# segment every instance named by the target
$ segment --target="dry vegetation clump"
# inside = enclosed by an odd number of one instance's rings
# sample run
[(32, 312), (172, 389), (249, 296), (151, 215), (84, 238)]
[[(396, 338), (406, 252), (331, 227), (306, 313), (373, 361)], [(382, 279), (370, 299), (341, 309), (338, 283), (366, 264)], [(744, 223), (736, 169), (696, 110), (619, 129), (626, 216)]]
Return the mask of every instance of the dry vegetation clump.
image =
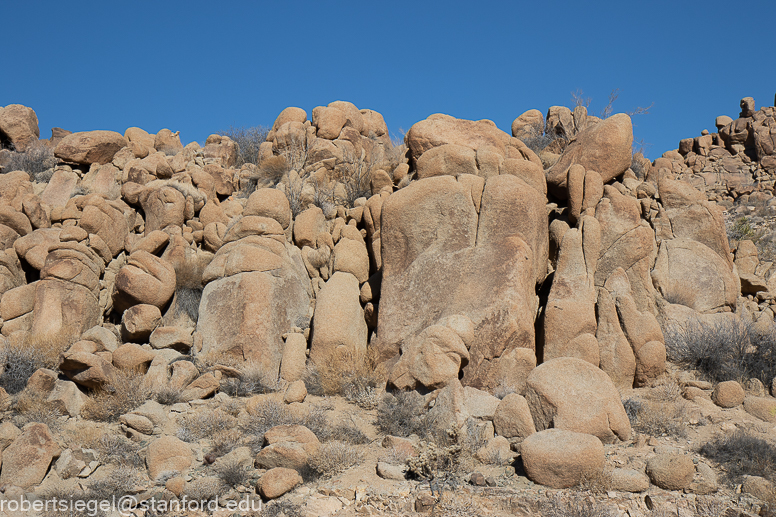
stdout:
[(203, 501), (207, 502), (212, 501), (226, 493), (227, 487), (220, 477), (209, 476), (196, 479), (187, 484), (185, 490), (185, 495), (190, 500)]
[(145, 372), (141, 369), (120, 369), (116, 368), (111, 382), (99, 390), (95, 390), (90, 396), (89, 400), (84, 404), (81, 414), (83, 418), (91, 420), (113, 422), (117, 420), (120, 416), (133, 410), (140, 406), (152, 397), (151, 391), (143, 385)]
[(661, 399), (662, 395), (659, 391), (657, 397), (649, 400), (628, 399), (622, 402), (632, 427), (635, 431), (657, 437), (662, 436), (685, 437), (687, 432), (686, 420), (687, 416), (686, 406), (683, 400), (669, 400)]
[(14, 408), (17, 415), (17, 423), (22, 424), (18, 427), (31, 423), (42, 423), (48, 426), (51, 431), (56, 432), (60, 430), (60, 417), (64, 415), (48, 402), (45, 395), (34, 391), (25, 391), (20, 394), (16, 401)]
[(739, 482), (744, 475), (760, 476), (776, 482), (776, 446), (762, 439), (741, 430), (737, 430), (733, 433), (717, 437), (702, 446), (699, 452), (719, 465), (726, 471), (726, 475), (731, 482)]
[(764, 333), (746, 323), (729, 320), (724, 320), (712, 325), (704, 325), (697, 321), (689, 323), (685, 326), (672, 326), (664, 330), (667, 352), (670, 360), (687, 369), (696, 370), (713, 383), (731, 380), (742, 382), (750, 378), (756, 378), (765, 384), (769, 384), (776, 374), (776, 328)]
[(218, 477), (225, 486), (232, 488), (247, 484), (250, 479), (250, 472), (247, 468), (236, 461), (231, 461), (220, 466), (216, 469)]
[(0, 387), (12, 395), (19, 393), (25, 388), (29, 379), (35, 371), (41, 368), (48, 368), (55, 369), (57, 366), (59, 353), (64, 350), (65, 345), (57, 342), (38, 342), (31, 339), (26, 339), (22, 341), (11, 340), (4, 346), (0, 347)]
[(385, 434), (402, 437), (407, 437), (413, 434), (423, 437), (427, 435), (430, 427), (427, 414), (425, 399), (418, 393), (414, 391), (401, 391), (394, 394), (385, 394), (378, 405), (377, 410), (376, 427)]
[[(260, 366), (249, 363), (245, 364), (234, 364), (240, 373), (240, 377), (230, 377), (223, 380), (219, 390), (225, 393), (232, 397), (245, 397), (257, 394), (265, 394), (275, 392), (279, 390), (280, 386), (277, 379), (268, 378)], [(234, 361), (222, 361), (231, 366)]]
[(54, 499), (61, 501), (68, 501), (67, 510), (62, 511), (61, 507), (57, 508), (50, 507), (41, 513), (41, 517), (55, 517), (59, 516), (78, 517), (108, 516), (110, 511), (100, 508), (100, 503), (106, 501), (112, 501), (115, 496), (116, 502), (126, 495), (136, 493), (137, 488), (144, 476), (139, 470), (131, 467), (122, 466), (114, 468), (99, 479), (91, 481), (85, 489), (80, 491), (61, 485), (45, 492), (42, 497), (49, 500)]
[(19, 170), (28, 173), (33, 181), (40, 183), (47, 183), (53, 174), (53, 169), (57, 163), (52, 148), (41, 141), (37, 141), (28, 146), (25, 152), (20, 152), (12, 151), (4, 168), (4, 172), (10, 172)]
[(617, 515), (613, 508), (590, 497), (586, 497), (579, 493), (575, 492), (563, 494), (559, 493), (552, 496), (540, 504), (541, 515), (545, 517), (613, 517)]
[(218, 408), (216, 410), (183, 415), (178, 420), (178, 429), (176, 435), (182, 441), (190, 443), (195, 442), (201, 439), (213, 436), (218, 433), (234, 429), (237, 424), (237, 419)]
[(139, 452), (143, 444), (132, 441), (118, 434), (106, 432), (87, 446), (97, 451), (102, 462), (121, 466), (141, 468), (144, 466), (144, 460), (139, 456)]
[(155, 390), (154, 396), (156, 401), (160, 404), (165, 405), (172, 405), (182, 401), (181, 397), (182, 397), (183, 390), (169, 385), (165, 385)]
[(236, 167), (240, 167), (247, 163), (257, 164), (258, 162), (260, 144), (265, 141), (270, 129), (263, 126), (256, 126), (248, 127), (244, 126), (238, 127), (230, 126), (228, 130), (220, 131), (217, 134), (229, 137), (232, 140), (238, 145), (238, 153)]
[(309, 457), (308, 464), (311, 470), (316, 474), (323, 477), (330, 477), (346, 470), (356, 465), (362, 461), (364, 457), (363, 453), (356, 447), (349, 443), (341, 441), (330, 441), (322, 445), (317, 452)]
[(309, 393), (320, 396), (329, 395), (339, 395), (363, 409), (369, 410), (377, 408), (381, 391), (381, 387), (385, 384), (383, 367), (378, 366), (374, 352), (370, 349), (365, 359), (353, 358), (349, 356), (340, 359), (329, 361), (321, 365), (310, 365), (306, 371), (304, 380)]
[(219, 431), (214, 434), (212, 438), (212, 445), (208, 452), (214, 459), (225, 455), (242, 445), (244, 438), (243, 434), (237, 429), (228, 429), (230, 430)]

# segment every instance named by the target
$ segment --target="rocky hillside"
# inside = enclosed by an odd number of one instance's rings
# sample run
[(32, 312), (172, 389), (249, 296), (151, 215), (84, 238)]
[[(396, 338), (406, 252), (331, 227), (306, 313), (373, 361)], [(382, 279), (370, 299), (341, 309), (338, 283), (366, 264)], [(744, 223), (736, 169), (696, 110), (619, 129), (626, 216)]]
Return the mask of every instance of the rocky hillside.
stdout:
[[(70, 500), (132, 494), (139, 509), (144, 501), (188, 498), (277, 500), (270, 508), (288, 515), (435, 513), (455, 515), (461, 505), (448, 488), (466, 483), (469, 501), (499, 515), (549, 514), (577, 496), (540, 488), (605, 487), (614, 513), (657, 514), (665, 502), (686, 510), (704, 504), (766, 512), (774, 491), (776, 399), (776, 277), (772, 262), (760, 261), (755, 233), (727, 234), (752, 201), (770, 208), (776, 176), (776, 110), (745, 98), (739, 118), (717, 117), (718, 132), (683, 141), (652, 163), (634, 151), (630, 116), (592, 117), (584, 107), (528, 111), (515, 119), (510, 136), (488, 120), (470, 121), (436, 113), (412, 126), (402, 142), (392, 141), (381, 114), (340, 100), (311, 110), (286, 108), (266, 133), (218, 134), (184, 146), (177, 131), (53, 131), (50, 140), (41, 140), (35, 111), (17, 104), (0, 108), (0, 408), (0, 502), (57, 494)], [(749, 443), (766, 468), (734, 473), (724, 465), (730, 437)]]

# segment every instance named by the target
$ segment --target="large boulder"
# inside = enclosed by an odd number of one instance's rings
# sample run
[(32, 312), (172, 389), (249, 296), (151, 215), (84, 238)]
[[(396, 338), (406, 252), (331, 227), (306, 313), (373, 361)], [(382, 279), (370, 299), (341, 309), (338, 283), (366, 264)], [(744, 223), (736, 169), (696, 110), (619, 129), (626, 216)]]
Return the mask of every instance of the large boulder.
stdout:
[(688, 488), (692, 482), (695, 472), (695, 466), (691, 457), (685, 454), (665, 453), (660, 453), (648, 459), (646, 472), (653, 484), (661, 488), (668, 490), (680, 490)]
[(612, 381), (606, 373), (586, 361), (577, 358), (561, 357), (542, 363), (530, 373), (527, 379), (525, 394), (537, 431), (554, 428), (595, 435), (605, 443), (629, 439), (631, 432), (630, 423), (621, 401), (620, 396)]
[(116, 277), (113, 293), (113, 306), (119, 313), (134, 305), (141, 304), (153, 305), (161, 309), (169, 302), (174, 293), (176, 285), (176, 276), (174, 268), (168, 262), (145, 251), (139, 250), (130, 255), (126, 265), (121, 269)]
[(655, 286), (664, 299), (672, 303), (684, 305), (700, 313), (718, 312), (727, 308), (735, 308), (737, 299), (740, 293), (740, 279), (733, 273), (729, 260), (723, 258), (701, 242), (679, 238), (661, 241), (656, 262), (651, 275)]
[(605, 460), (604, 447), (600, 440), (594, 436), (560, 429), (548, 429), (531, 435), (520, 444), (520, 453), (527, 476), (536, 483), (558, 489), (575, 486), (586, 480), (595, 479), (602, 474)]
[(487, 178), (481, 191), (467, 174), (456, 178), (446, 175), (417, 181), (387, 198), (381, 208), (382, 282), (376, 346), (382, 361), (398, 356), (403, 343), (407, 343), (433, 325), (442, 324), (446, 317), (463, 316), (472, 322), (475, 331), (468, 348), (471, 359), (465, 367), (463, 381), (468, 386), (496, 388), (505, 372), (516, 368), (514, 349), (534, 349), (535, 284), (544, 279), (547, 261), (547, 223), (544, 198), (516, 176), (504, 175)]
[(337, 271), (326, 283), (317, 296), (315, 313), (313, 319), (310, 358), (313, 363), (321, 366), (344, 360), (350, 363), (361, 361), (366, 356), (367, 334), (367, 327), (359, 300), (360, 291), (358, 281), (352, 274)]
[[(226, 354), (240, 361), (244, 360), (255, 362), (269, 378), (278, 378), (284, 346), (282, 336), (295, 327), (308, 328), (310, 315), (311, 286), (298, 248), (268, 235), (247, 235), (238, 240), (225, 244), (216, 254), (203, 273), (204, 289), (200, 303), (197, 330), (203, 339), (202, 354)], [(281, 228), (274, 220), (250, 216), (271, 221)]]
[(127, 141), (121, 134), (111, 131), (96, 130), (98, 131), (77, 132), (67, 135), (61, 140), (54, 150), (55, 156), (61, 160), (67, 162), (89, 165), (93, 163), (105, 164), (111, 162), (115, 154), (122, 148), (127, 146)]
[(184, 442), (173, 436), (163, 436), (153, 441), (148, 447), (146, 454), (146, 464), (148, 469), (149, 477), (153, 480), (157, 480), (160, 474), (172, 471), (183, 473), (191, 466), (194, 460), (194, 455), (190, 447)]
[(599, 123), (588, 127), (577, 135), (575, 140), (571, 142), (559, 159), (547, 172), (548, 187), (553, 195), (564, 200), (568, 197), (567, 184), (567, 172), (572, 165), (579, 164), (587, 170), (592, 170), (599, 173), (605, 184), (625, 172), (631, 164), (633, 135), (630, 117), (625, 114), (617, 114)]
[(16, 151), (21, 152), (26, 151), (28, 146), (37, 141), (40, 136), (37, 117), (35, 111), (31, 108), (17, 104), (12, 104), (5, 107), (0, 107), (0, 143), (7, 143), (13, 146)]
[(31, 423), (24, 427), (22, 432), (2, 453), (2, 472), (0, 472), (0, 486), (14, 485), (24, 489), (28, 489), (42, 482), (54, 458), (60, 455), (61, 449), (52, 436), (47, 425), (40, 423)]

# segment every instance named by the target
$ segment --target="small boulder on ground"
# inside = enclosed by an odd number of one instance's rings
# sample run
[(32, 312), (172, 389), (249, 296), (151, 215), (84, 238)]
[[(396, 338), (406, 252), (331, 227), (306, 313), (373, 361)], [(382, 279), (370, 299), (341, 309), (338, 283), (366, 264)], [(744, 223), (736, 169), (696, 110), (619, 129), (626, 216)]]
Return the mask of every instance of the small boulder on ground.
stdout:
[(146, 463), (150, 478), (155, 481), (161, 473), (169, 471), (185, 472), (192, 464), (194, 459), (194, 455), (189, 445), (177, 438), (172, 436), (163, 436), (153, 441), (148, 447), (146, 458)]
[(26, 489), (41, 484), (53, 460), (60, 455), (61, 450), (52, 436), (47, 425), (40, 423), (32, 423), (24, 427), (21, 434), (2, 453), (2, 472), (0, 472), (0, 486), (13, 485)]
[(681, 490), (689, 487), (693, 480), (695, 469), (694, 463), (690, 457), (684, 454), (665, 453), (658, 454), (647, 460), (647, 473), (652, 483), (661, 488), (668, 490)]
[(303, 482), (302, 478), (296, 470), (282, 467), (276, 467), (265, 473), (259, 480), (257, 486), (260, 495), (266, 499), (274, 499), (281, 496)]
[(602, 474), (605, 460), (604, 447), (601, 441), (595, 436), (559, 429), (549, 429), (530, 435), (519, 447), (527, 477), (536, 483), (555, 488), (568, 488), (577, 485), (585, 479), (594, 479)]
[(745, 391), (737, 381), (725, 381), (718, 384), (715, 388), (712, 395), (712, 400), (719, 406), (725, 408), (733, 408), (743, 404), (745, 397)]

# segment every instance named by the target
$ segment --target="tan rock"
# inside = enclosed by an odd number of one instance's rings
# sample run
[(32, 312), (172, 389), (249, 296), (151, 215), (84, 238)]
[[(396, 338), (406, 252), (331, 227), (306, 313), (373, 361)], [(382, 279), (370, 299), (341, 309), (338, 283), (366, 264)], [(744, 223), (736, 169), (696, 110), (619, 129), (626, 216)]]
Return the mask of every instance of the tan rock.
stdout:
[(140, 250), (129, 256), (127, 263), (119, 272), (115, 281), (113, 293), (113, 303), (116, 310), (121, 312), (134, 305), (141, 304), (153, 305), (159, 308), (163, 307), (173, 296), (176, 284), (176, 277), (174, 268), (168, 263), (157, 257), (145, 251)]
[(90, 164), (94, 163), (105, 164), (111, 162), (115, 154), (129, 142), (117, 132), (97, 130), (99, 131), (76, 132), (66, 136), (61, 140), (54, 150), (54, 155), (62, 161), (83, 164)]
[(575, 139), (564, 152), (558, 162), (549, 169), (547, 174), (548, 188), (554, 195), (564, 200), (567, 196), (567, 170), (574, 164), (579, 164), (587, 170), (592, 170), (599, 173), (604, 184), (620, 175), (631, 165), (632, 153), (631, 147), (633, 138), (631, 121), (629, 116), (624, 114), (617, 114), (580, 132)]
[(650, 486), (650, 481), (648, 476), (642, 472), (637, 470), (624, 468), (615, 468), (611, 473), (610, 479), (613, 490), (635, 493), (644, 492), (648, 490)]
[(348, 273), (336, 272), (326, 283), (318, 294), (314, 316), (310, 350), (310, 360), (317, 365), (327, 364), (332, 367), (332, 361), (345, 361), (349, 362), (362, 361), (366, 354), (367, 327), (359, 300), (360, 291), (357, 278)]
[(681, 490), (687, 488), (692, 481), (695, 473), (695, 467), (693, 461), (689, 456), (682, 454), (674, 454), (665, 453), (655, 455), (647, 460), (647, 467), (646, 471), (652, 483), (661, 488), (668, 490)]
[(633, 387), (636, 365), (636, 359), (630, 344), (622, 331), (613, 296), (604, 288), (598, 290), (598, 299), (596, 307), (598, 317), (596, 338), (600, 348), (600, 367), (612, 380), (617, 389), (629, 389)]
[(264, 436), (265, 446), (258, 454), (255, 462), (258, 467), (269, 469), (279, 467), (290, 468), (298, 471), (306, 467), (309, 455), (317, 452), (320, 446), (319, 440), (309, 429), (300, 425), (281, 425), (269, 429)]
[(291, 214), (289, 202), (285, 194), (280, 189), (265, 188), (255, 190), (248, 199), (243, 214), (245, 216), (258, 216), (271, 218), (278, 222), (284, 229), (288, 228), (291, 220)]
[(266, 499), (275, 499), (285, 494), (303, 482), (302, 478), (296, 470), (282, 467), (277, 467), (269, 470), (260, 478), (257, 485), (257, 489), (260, 495)]
[(280, 369), (281, 377), (287, 381), (292, 382), (302, 379), (305, 372), (307, 341), (303, 334), (291, 333), (286, 339), (283, 349), (281, 367)]
[(712, 396), (712, 400), (719, 406), (725, 408), (731, 408), (739, 406), (744, 403), (745, 397), (745, 391), (737, 381), (724, 381), (715, 386)]
[(21, 152), (26, 151), (28, 147), (37, 141), (40, 136), (37, 117), (35, 111), (31, 108), (18, 104), (11, 104), (4, 107), (0, 107), (0, 135), (12, 145), (16, 151)]
[(531, 435), (520, 444), (520, 451), (527, 477), (536, 483), (555, 488), (568, 488), (577, 485), (585, 479), (594, 479), (602, 473), (605, 459), (603, 443), (595, 436), (558, 429), (548, 429)]
[(158, 151), (164, 152), (166, 155), (171, 156), (183, 151), (183, 146), (180, 140), (179, 132), (174, 133), (170, 130), (165, 128), (161, 130), (155, 135), (154, 142), (154, 148)]
[(50, 407), (61, 414), (76, 417), (80, 416), (82, 407), (86, 404), (89, 399), (77, 386), (74, 382), (66, 381), (57, 379), (53, 387), (46, 400)]
[(627, 441), (631, 432), (631, 426), (624, 409), (618, 392), (608, 375), (598, 368), (583, 360), (567, 357), (562, 357), (542, 363), (528, 375), (525, 394), (537, 430), (543, 430), (551, 427), (595, 435), (605, 443), (610, 443), (618, 439)]
[(180, 396), (180, 401), (189, 402), (193, 400), (203, 399), (215, 393), (220, 388), (221, 373), (217, 371), (215, 372), (210, 372), (200, 376), (184, 388)]
[(95, 354), (84, 352), (72, 352), (68, 351), (63, 354), (60, 361), (59, 368), (66, 376), (77, 383), (88, 388), (97, 389), (111, 383), (114, 373), (113, 365), (103, 358)]
[(359, 284), (366, 282), (369, 277), (369, 257), (365, 243), (346, 238), (341, 240), (334, 248), (334, 272), (339, 271), (352, 274), (357, 280)]
[(149, 185), (139, 194), (139, 201), (146, 216), (145, 225), (145, 236), (156, 230), (161, 230), (171, 226), (183, 226), (185, 221), (186, 197), (177, 189), (165, 184)]
[(477, 175), (478, 171), (475, 151), (469, 147), (452, 144), (446, 144), (432, 148), (427, 151), (418, 159), (417, 166), (417, 171), (418, 179), (442, 175), (448, 175), (456, 177), (463, 174), (468, 174)]
[(61, 450), (53, 438), (47, 425), (40, 423), (33, 423), (25, 426), (20, 434), (2, 453), (2, 470), (0, 474), (0, 485), (5, 486), (12, 485), (26, 489), (30, 488), (42, 482), (54, 458), (60, 456)]
[(545, 124), (542, 112), (536, 109), (530, 109), (519, 116), (512, 122), (511, 129), (513, 137), (522, 139), (528, 137), (540, 135), (543, 133)]
[(467, 365), (470, 359), (469, 352), (459, 334), (449, 327), (440, 325), (433, 325), (428, 327), (416, 337), (405, 342), (402, 346), (402, 353), (389, 375), (389, 384), (401, 390), (410, 389), (415, 389), (419, 384), (430, 390), (438, 389), (445, 386), (452, 380), (458, 380), (460, 369)]
[(332, 107), (319, 106), (314, 109), (312, 113), (312, 123), (317, 129), (316, 137), (333, 140), (338, 138), (342, 129), (345, 125), (347, 121), (347, 116), (342, 110)]
[(311, 207), (299, 214), (294, 221), (294, 242), (298, 247), (309, 246), (316, 249), (318, 238), (322, 233), (326, 232), (325, 221), (322, 210), (317, 207)]
[(536, 432), (528, 403), (524, 397), (515, 393), (511, 393), (504, 397), (499, 404), (494, 416), (493, 421), (495, 430), (498, 435), (508, 438), (525, 438)]
[(173, 326), (159, 326), (150, 334), (149, 341), (153, 348), (158, 349), (172, 348), (186, 354), (193, 344), (193, 337), (190, 329)]
[(146, 304), (140, 304), (130, 307), (122, 313), (121, 327), (122, 340), (142, 343), (147, 342), (150, 335), (162, 322), (162, 315), (158, 306)]
[(188, 445), (177, 438), (172, 436), (163, 436), (153, 441), (148, 447), (146, 455), (146, 465), (151, 479), (156, 480), (160, 474), (164, 472), (174, 471), (184, 474), (192, 464), (194, 459), (193, 453)]
[(114, 366), (121, 369), (132, 369), (140, 367), (146, 370), (155, 357), (154, 353), (134, 343), (126, 343), (117, 348), (113, 353), (112, 357)]
[(289, 385), (286, 389), (284, 396), (284, 402), (288, 404), (296, 402), (300, 403), (303, 402), (307, 395), (307, 390), (304, 381), (300, 379), (289, 384)]

